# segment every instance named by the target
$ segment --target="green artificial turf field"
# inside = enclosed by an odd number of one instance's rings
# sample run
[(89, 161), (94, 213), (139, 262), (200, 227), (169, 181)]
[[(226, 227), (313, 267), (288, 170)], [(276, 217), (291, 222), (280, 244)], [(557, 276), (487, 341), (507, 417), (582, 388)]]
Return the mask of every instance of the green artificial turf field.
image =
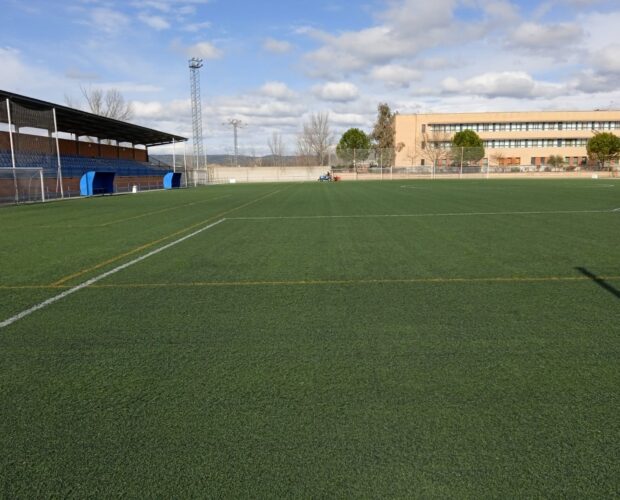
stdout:
[[(620, 210), (620, 182), (613, 180), (484, 181), (480, 180), (239, 185), (68, 201), (0, 209), (0, 383), (0, 495), (4, 497), (51, 497), (121, 496), (138, 497), (547, 497), (612, 497), (620, 494)], [(30, 308), (50, 298), (59, 299), (34, 312)], [(133, 260), (178, 242), (139, 261)], [(102, 278), (103, 273), (134, 263)], [(94, 278), (86, 288), (73, 288)]]

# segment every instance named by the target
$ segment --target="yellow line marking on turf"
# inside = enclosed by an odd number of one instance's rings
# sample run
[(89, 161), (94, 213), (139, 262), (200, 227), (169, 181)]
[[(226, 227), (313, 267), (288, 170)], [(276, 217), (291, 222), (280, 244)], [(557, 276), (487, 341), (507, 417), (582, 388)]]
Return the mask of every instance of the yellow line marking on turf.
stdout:
[(258, 221), (281, 220), (326, 219), (355, 219), (378, 218), (415, 218), (438, 217), (455, 217), (478, 216), (528, 215), (553, 215), (576, 214), (588, 214), (613, 213), (614, 209), (606, 209), (604, 210), (571, 210), (549, 211), (517, 211), (495, 212), (463, 212), (441, 213), (394, 214), (362, 214), (340, 215), (320, 215), (276, 216), (258, 216), (236, 217), (227, 218), (230, 221)]
[[(100, 288), (139, 288), (194, 287), (232, 287), (255, 286), (283, 286), (326, 285), (354, 285), (377, 284), (457, 283), (507, 282), (537, 282), (588, 281), (590, 277), (581, 277), (572, 276), (568, 277), (501, 277), (479, 278), (422, 278), (400, 279), (370, 279), (348, 280), (326, 280), (254, 281), (238, 281), (220, 282), (214, 281), (179, 283), (111, 284), (95, 285)], [(599, 279), (610, 280), (620, 279), (619, 275), (609, 277), (602, 277)]]
[[(588, 281), (592, 279), (585, 276), (548, 276), (546, 277), (514, 277), (446, 278), (439, 277), (429, 278), (375, 279), (325, 280), (282, 280), (274, 281), (266, 280), (244, 281), (208, 281), (186, 282), (156, 283), (123, 283), (90, 285), (89, 288), (145, 288), (222, 287), (269, 286), (335, 285), (395, 284), (438, 283), (520, 283)], [(55, 284), (47, 285), (0, 285), (0, 290), (58, 289), (72, 288), (70, 285)], [(613, 281), (620, 280), (620, 276), (603, 276), (599, 279)]]
[(220, 224), (226, 221), (225, 217), (222, 219), (202, 227), (173, 241), (154, 249), (147, 253), (138, 256), (133, 259), (103, 273), (75, 286), (67, 288), (56, 295), (34, 305), (0, 322), (0, 329), (8, 326), (38, 311), (88, 287), (104, 279), (152, 256), (162, 252)]
[(61, 285), (75, 278), (96, 270), (129, 256), (151, 247), (157, 244), (189, 231), (210, 221), (220, 218), (229, 213), (246, 207), (278, 193), (287, 188), (282, 188), (241, 205), (214, 215), (208, 218), (167, 235), (163, 237), (140, 246), (99, 263), (93, 266), (86, 268), (64, 277), (51, 284), (52, 287)]

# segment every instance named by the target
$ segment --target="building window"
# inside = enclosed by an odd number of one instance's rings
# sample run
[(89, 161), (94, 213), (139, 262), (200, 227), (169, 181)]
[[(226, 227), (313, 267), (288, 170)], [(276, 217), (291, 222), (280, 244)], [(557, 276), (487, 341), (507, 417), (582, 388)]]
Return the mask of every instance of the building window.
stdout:
[(425, 133), (426, 131), (426, 124), (422, 124), (422, 133)]

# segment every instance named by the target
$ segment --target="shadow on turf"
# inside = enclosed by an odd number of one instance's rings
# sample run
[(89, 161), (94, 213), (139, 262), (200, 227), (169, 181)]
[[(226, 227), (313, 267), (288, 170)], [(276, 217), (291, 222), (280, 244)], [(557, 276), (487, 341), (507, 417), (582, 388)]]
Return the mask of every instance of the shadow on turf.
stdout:
[(619, 290), (609, 283), (588, 270), (588, 269), (581, 267), (574, 268), (584, 275), (589, 278), (602, 288), (615, 296), (620, 299), (620, 290)]

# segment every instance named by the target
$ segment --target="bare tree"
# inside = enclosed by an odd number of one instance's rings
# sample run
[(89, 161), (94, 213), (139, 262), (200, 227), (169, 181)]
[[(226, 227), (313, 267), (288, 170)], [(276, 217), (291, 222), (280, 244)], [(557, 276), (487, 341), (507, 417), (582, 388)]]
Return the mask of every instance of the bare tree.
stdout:
[(298, 147), (300, 151), (308, 149), (311, 154), (315, 155), (319, 165), (324, 165), (328, 157), (329, 149), (333, 142), (334, 138), (330, 129), (328, 113), (313, 113), (307, 122), (303, 124), (301, 136), (301, 141), (298, 137)]
[(449, 160), (451, 155), (451, 149), (444, 146), (450, 143), (451, 138), (449, 134), (435, 131), (429, 132), (425, 132), (422, 134), (417, 148), (419, 152), (419, 156), (429, 161), (430, 165), (436, 165), (445, 160)]
[(257, 155), (256, 148), (252, 147), (250, 150), (251, 161), (253, 165), (254, 166), (261, 167), (263, 164), (263, 158)]
[[(109, 89), (105, 92), (100, 88), (80, 87), (82, 96), (86, 102), (88, 110), (94, 114), (123, 121), (130, 120), (133, 116), (133, 107), (131, 103), (126, 101), (121, 92), (117, 89)], [(65, 94), (65, 101), (68, 106), (79, 109), (82, 107), (79, 102), (72, 97)]]
[(81, 104), (78, 99), (74, 99), (76, 98), (66, 93), (64, 95), (64, 99), (66, 106), (76, 109), (81, 109)]
[(303, 132), (300, 132), (297, 137), (297, 146), (298, 164), (305, 165), (309, 165), (312, 154), (312, 148), (309, 140)]
[(276, 132), (272, 132), (272, 137), (268, 141), (268, 145), (275, 165), (281, 164), (285, 149), (281, 133)]
[(506, 157), (504, 153), (500, 151), (499, 151), (491, 155), (491, 159), (498, 167), (502, 167), (504, 166), (506, 161)]
[(565, 162), (564, 158), (560, 155), (552, 155), (547, 158), (547, 164), (554, 168), (555, 169), (564, 169)]

